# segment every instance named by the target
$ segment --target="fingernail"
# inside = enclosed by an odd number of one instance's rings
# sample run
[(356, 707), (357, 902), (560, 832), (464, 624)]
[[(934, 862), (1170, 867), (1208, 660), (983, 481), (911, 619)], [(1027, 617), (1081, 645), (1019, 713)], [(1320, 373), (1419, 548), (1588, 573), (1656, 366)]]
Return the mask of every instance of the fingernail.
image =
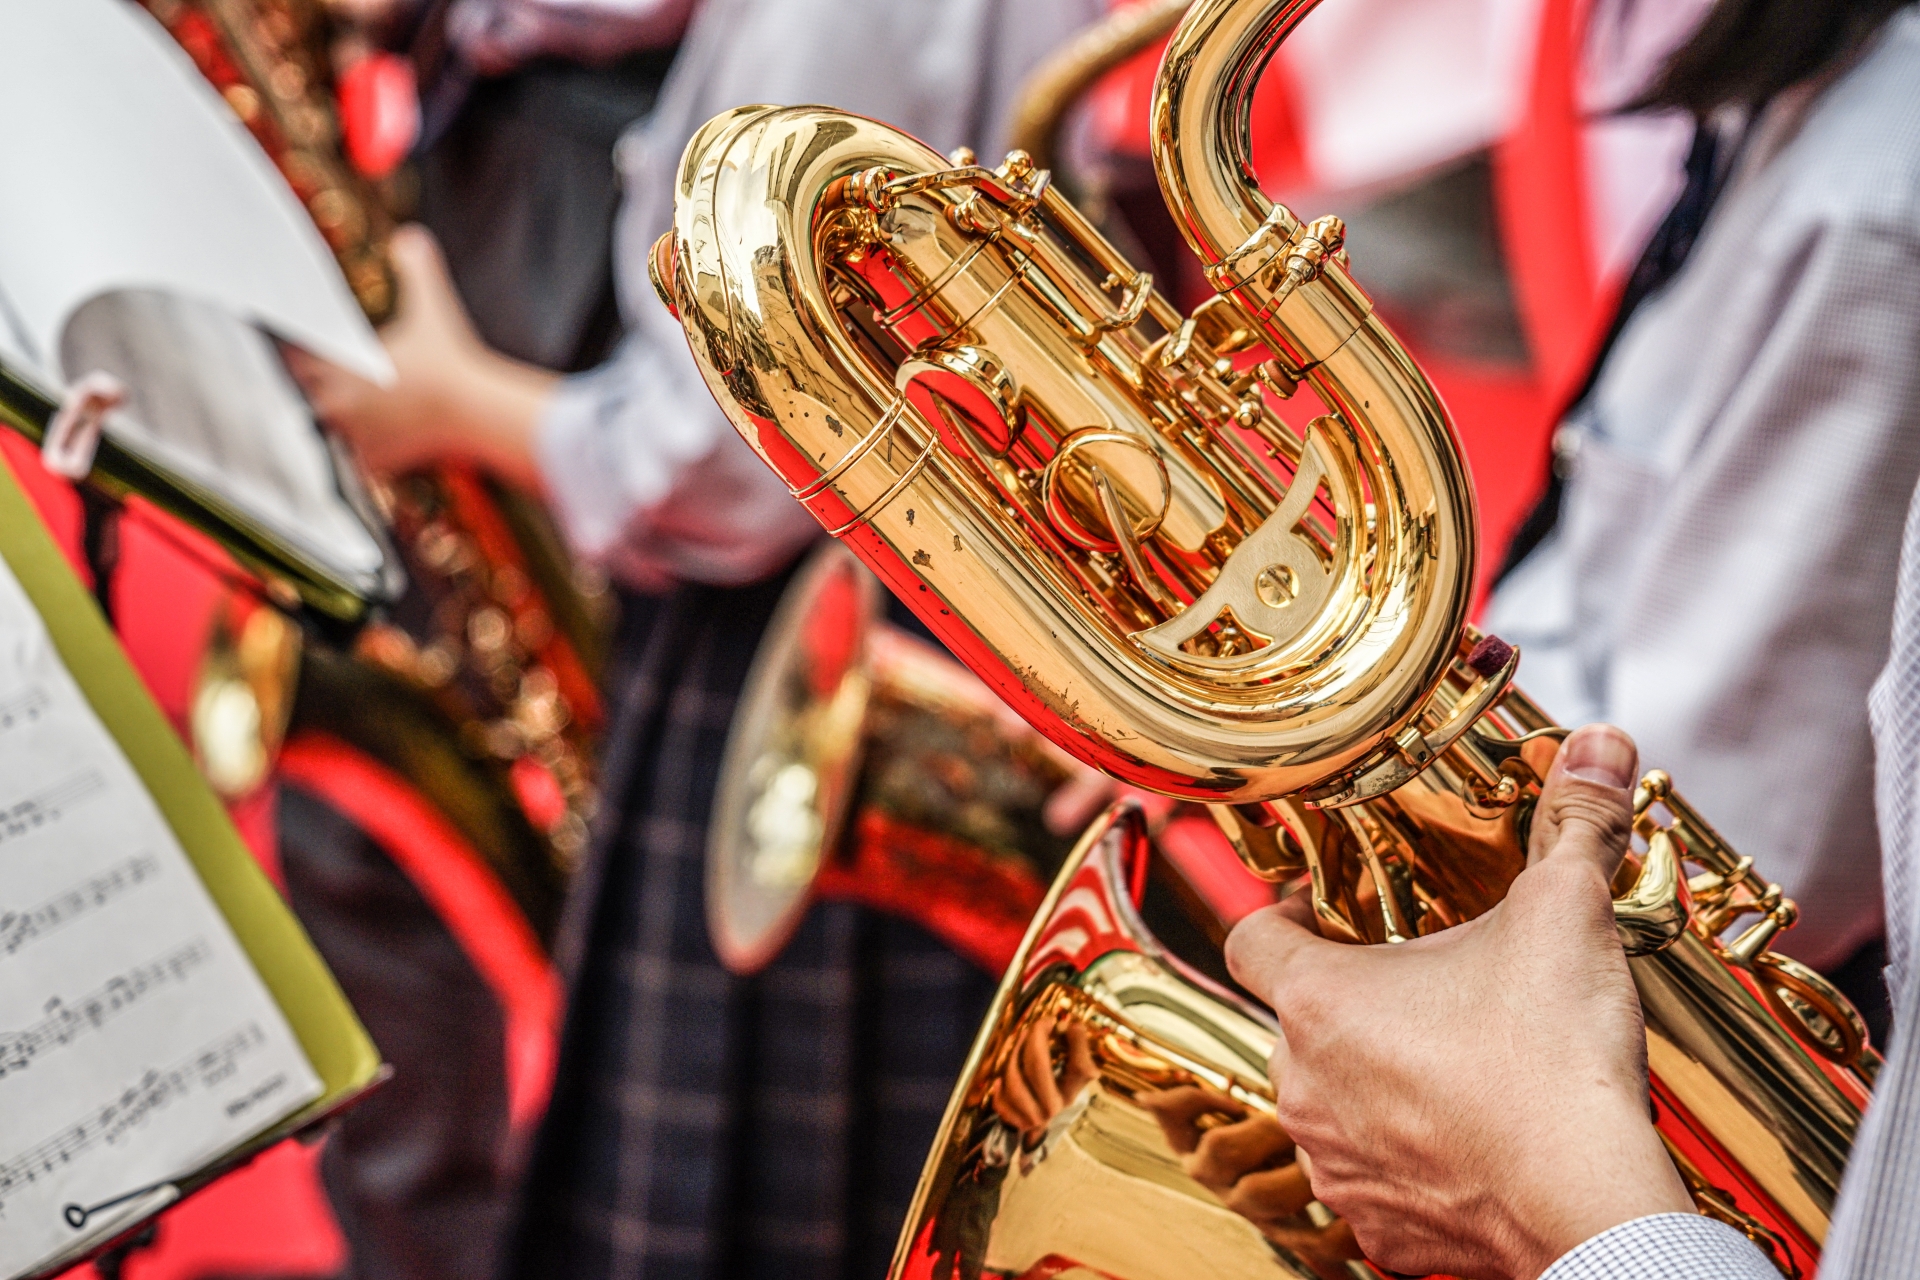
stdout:
[(1564, 770), (1569, 776), (1617, 789), (1624, 789), (1632, 784), (1637, 761), (1637, 751), (1634, 743), (1624, 732), (1609, 725), (1596, 725), (1579, 730), (1568, 738), (1562, 749)]

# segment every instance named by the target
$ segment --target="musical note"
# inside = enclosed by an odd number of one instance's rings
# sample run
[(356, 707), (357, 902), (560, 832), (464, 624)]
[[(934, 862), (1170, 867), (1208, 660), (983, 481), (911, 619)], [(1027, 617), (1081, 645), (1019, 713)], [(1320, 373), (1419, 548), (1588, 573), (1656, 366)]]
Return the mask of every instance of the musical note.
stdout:
[(0, 702), (0, 733), (20, 725), (35, 722), (49, 709), (49, 699), (45, 690), (38, 686), (34, 686), (19, 694)]
[(19, 1032), (0, 1032), (0, 1080), (31, 1065), (40, 1055), (65, 1046), (89, 1030), (97, 1030), (110, 1018), (135, 1004), (158, 987), (184, 980), (188, 973), (211, 958), (206, 942), (196, 939), (171, 953), (111, 978), (99, 988), (80, 997), (70, 1005), (56, 996), (47, 1001), (45, 1018)]
[(80, 1118), (65, 1125), (37, 1145), (0, 1162), (0, 1212), (4, 1212), (8, 1197), (61, 1169), (79, 1155), (98, 1144), (116, 1145), (160, 1110), (200, 1089), (212, 1087), (232, 1075), (241, 1059), (267, 1041), (260, 1027), (250, 1022), (167, 1067), (143, 1071), (140, 1077), (107, 1101), (89, 1108)]
[(10, 957), (26, 946), (79, 916), (102, 907), (159, 874), (160, 862), (151, 854), (141, 853), (111, 867), (37, 905), (21, 911), (0, 911), (0, 959)]
[(103, 789), (105, 785), (104, 779), (96, 772), (90, 770), (45, 789), (0, 811), (0, 844), (27, 835), (61, 816), (64, 811), (80, 800)]

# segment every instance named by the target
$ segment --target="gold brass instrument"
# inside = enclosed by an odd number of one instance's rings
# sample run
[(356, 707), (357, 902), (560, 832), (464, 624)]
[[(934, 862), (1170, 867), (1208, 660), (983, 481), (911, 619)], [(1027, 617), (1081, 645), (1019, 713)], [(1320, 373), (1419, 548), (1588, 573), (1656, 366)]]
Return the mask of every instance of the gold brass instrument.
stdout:
[[(1485, 912), (1521, 871), (1534, 799), (1564, 733), (1512, 686), (1518, 652), (1465, 626), (1478, 531), (1469, 481), (1445, 406), (1349, 274), (1338, 219), (1304, 221), (1259, 193), (1249, 162), (1250, 95), (1262, 66), (1315, 0), (1198, 0), (1173, 37), (1153, 97), (1154, 155), (1165, 198), (1217, 295), (1183, 317), (1017, 152), (996, 169), (941, 156), (885, 125), (824, 108), (741, 107), (706, 124), (682, 158), (673, 229), (651, 256), (655, 286), (680, 318), (709, 385), (742, 434), (808, 507), (1030, 724), (1084, 762), (1147, 789), (1208, 803), (1251, 867), (1277, 881), (1301, 876), (1326, 934), (1386, 943), (1433, 932)], [(1104, 841), (1138, 842), (1124, 813), (1092, 832), (1029, 934), (953, 1101), (902, 1238), (895, 1275), (1296, 1275), (1374, 1275), (1317, 1204), (1234, 1224), (1221, 1196), (1186, 1174), (1180, 1143), (1196, 1125), (1272, 1122), (1262, 1064), (1273, 1024), (1168, 961), (1127, 909), (1132, 871), (1101, 871)], [(1616, 913), (1646, 1014), (1657, 1124), (1701, 1208), (1755, 1238), (1788, 1275), (1811, 1275), (1877, 1060), (1852, 1007), (1818, 976), (1766, 948), (1796, 911), (1654, 772), (1638, 790), (1637, 843), (1617, 885)], [(1042, 1050), (1054, 1064), (1064, 1105), (1043, 1129), (1015, 1124), (1008, 1070)]]
[(1105, 74), (1169, 34), (1191, 6), (1193, 0), (1144, 0), (1112, 11), (1042, 63), (1025, 81), (1011, 108), (1008, 132), (1011, 147), (1025, 151), (1036, 168), (1053, 169), (1061, 127), (1072, 108)]
[(788, 587), (760, 644), (734, 715), (709, 826), (706, 897), (709, 932), (718, 957), (735, 973), (753, 974), (779, 954), (815, 895), (850, 899), (915, 920), (986, 969), (1003, 969), (1072, 844), (1051, 834), (1042, 817), (1048, 797), (1079, 773), (1074, 762), (1013, 715), (962, 666), (879, 618), (877, 583), (845, 549), (828, 542), (811, 555)]
[[(301, 680), (327, 691), (300, 704), (325, 704), (322, 728), (361, 743), (414, 780), (489, 851), (537, 842), (541, 865), (505, 875), (540, 928), (552, 924), (561, 885), (585, 846), (595, 797), (590, 762), (601, 711), (592, 673), (600, 640), (597, 610), (538, 507), (467, 467), (447, 465), (370, 483), (403, 555), (416, 595), (401, 605), (408, 627), (378, 621), (361, 629), (352, 662), (332, 655), (310, 655)], [(385, 247), (393, 222), (374, 187), (347, 165), (332, 102), (329, 17), (317, 0), (143, 0), (260, 143), (316, 222), (367, 316), (377, 324), (391, 316), (397, 297)], [(205, 677), (223, 687), (199, 690), (196, 702), (238, 704), (244, 687), (218, 652)], [(196, 742), (201, 758), (268, 760), (248, 742)], [(257, 770), (236, 772), (229, 790), (260, 781)]]

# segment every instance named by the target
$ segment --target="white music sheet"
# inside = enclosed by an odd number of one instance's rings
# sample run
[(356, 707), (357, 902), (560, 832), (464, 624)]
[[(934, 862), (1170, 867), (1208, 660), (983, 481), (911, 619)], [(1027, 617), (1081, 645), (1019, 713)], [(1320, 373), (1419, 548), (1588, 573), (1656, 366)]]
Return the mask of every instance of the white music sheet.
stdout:
[(344, 478), (269, 337), (206, 303), (150, 290), (120, 290), (93, 298), (76, 310), (61, 336), (61, 367), (75, 373), (98, 369), (117, 376), (128, 390), (127, 408), (108, 417), (105, 430), (120, 443), (227, 497), (258, 523), (325, 564), (371, 581), (379, 575), (387, 554), (341, 491)]
[(0, 45), (11, 57), (0, 87), (0, 165), (15, 178), (0, 189), (0, 354), (55, 390), (98, 368), (121, 377), (133, 394), (129, 407), (108, 420), (119, 441), (222, 493), (254, 520), (371, 591), (387, 557), (342, 485), (303, 398), (281, 367), (270, 337), (284, 339), (377, 381), (391, 380), (392, 366), (309, 215), (271, 162), (180, 48), (148, 14), (125, 0), (0, 0)]
[(185, 1176), (319, 1096), (323, 1088), (290, 1028), (211, 899), (150, 794), (61, 661), (40, 618), (12, 572), (0, 560), (0, 1276), (12, 1277), (150, 1207), (155, 1186)]
[(144, 288), (201, 300), (375, 380), (392, 377), (390, 363), (306, 210), (235, 116), (156, 21), (127, 0), (0, 0), (0, 47), (9, 54), (8, 74), (0, 78), (0, 153), (10, 177), (0, 192), (0, 253), (12, 341), (52, 366), (67, 319), (86, 300), (117, 289)]

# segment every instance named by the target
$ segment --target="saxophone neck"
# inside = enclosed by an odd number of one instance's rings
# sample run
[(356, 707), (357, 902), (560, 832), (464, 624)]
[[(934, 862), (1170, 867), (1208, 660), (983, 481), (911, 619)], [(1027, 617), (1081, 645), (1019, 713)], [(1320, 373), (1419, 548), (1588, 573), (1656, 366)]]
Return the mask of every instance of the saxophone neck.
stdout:
[(1196, 0), (1170, 41), (1156, 81), (1152, 111), (1152, 152), (1163, 195), (1188, 244), (1209, 268), (1221, 263), (1267, 223), (1274, 207), (1261, 191), (1251, 163), (1250, 127), (1252, 95), (1260, 74), (1283, 39), (1319, 0)]
[(1341, 220), (1328, 217), (1305, 222), (1263, 194), (1251, 164), (1251, 102), (1260, 75), (1282, 41), (1319, 0), (1198, 0), (1175, 34), (1162, 63), (1154, 93), (1152, 146), (1159, 182), (1170, 211), (1217, 293), (1229, 296), (1260, 329), (1272, 349), (1296, 374), (1323, 362), (1354, 336), (1371, 313), (1371, 302), (1346, 272)]

